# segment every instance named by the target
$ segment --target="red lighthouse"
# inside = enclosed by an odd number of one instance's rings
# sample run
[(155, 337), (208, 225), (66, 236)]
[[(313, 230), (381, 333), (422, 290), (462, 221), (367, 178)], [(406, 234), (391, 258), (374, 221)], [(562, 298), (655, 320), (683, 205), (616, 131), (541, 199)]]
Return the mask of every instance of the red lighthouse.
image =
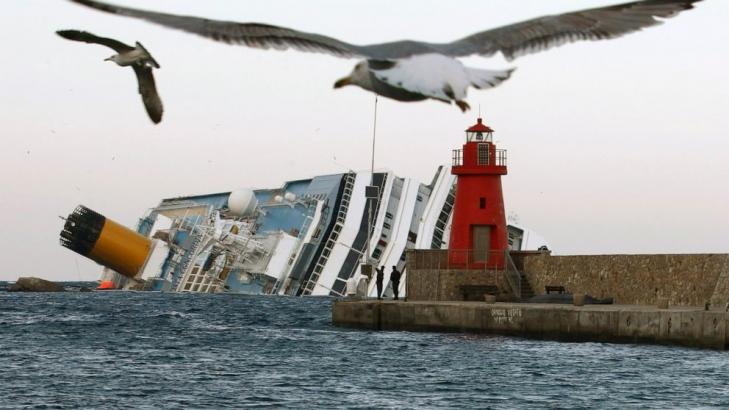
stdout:
[(452, 173), (458, 177), (449, 246), (449, 261), (452, 266), (502, 268), (508, 245), (506, 223), (501, 181), (501, 176), (507, 174), (506, 157), (506, 150), (497, 149), (493, 141), (493, 130), (478, 118), (477, 123), (466, 130), (466, 141), (462, 149), (454, 150)]

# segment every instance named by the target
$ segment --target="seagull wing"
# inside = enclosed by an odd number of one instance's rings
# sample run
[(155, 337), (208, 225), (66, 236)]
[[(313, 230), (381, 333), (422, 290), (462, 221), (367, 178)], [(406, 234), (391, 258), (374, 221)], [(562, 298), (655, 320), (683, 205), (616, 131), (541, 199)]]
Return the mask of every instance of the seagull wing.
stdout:
[(161, 13), (113, 5), (92, 0), (70, 0), (76, 3), (109, 13), (141, 19), (149, 22), (199, 35), (213, 40), (231, 44), (242, 44), (253, 48), (285, 50), (291, 48), (301, 51), (326, 53), (339, 57), (349, 58), (363, 55), (360, 47), (329, 37), (317, 34), (303, 32), (283, 27), (256, 23), (242, 23), (207, 19), (203, 18)]
[(567, 43), (583, 40), (598, 40), (614, 38), (662, 23), (658, 18), (664, 19), (672, 17), (684, 10), (693, 9), (693, 4), (702, 0), (645, 0), (551, 16), (542, 17), (474, 34), (454, 42), (442, 46), (441, 53), (453, 56), (463, 56), (475, 54), (490, 56), (500, 51), (509, 61), (520, 56), (541, 51)]
[(129, 51), (135, 48), (131, 47), (119, 41), (113, 39), (101, 37), (95, 35), (84, 31), (72, 30), (62, 30), (55, 32), (60, 36), (69, 40), (103, 45), (113, 49), (119, 53)]
[(152, 68), (141, 64), (134, 64), (133, 66), (138, 82), (138, 91), (141, 96), (147, 112), (151, 120), (156, 124), (161, 122), (163, 111), (163, 105), (156, 89)]
[(93, 0), (70, 0), (76, 3), (109, 13), (145, 20), (152, 23), (193, 33), (221, 42), (244, 45), (255, 48), (284, 50), (291, 48), (302, 51), (327, 53), (339, 57), (365, 57), (375, 59), (399, 59), (421, 54), (438, 53), (454, 57), (477, 54), (487, 56), (500, 52), (509, 60), (570, 42), (582, 40), (597, 40), (614, 38), (662, 23), (658, 18), (670, 18), (682, 11), (693, 8), (693, 4), (702, 0), (647, 0), (538, 18), (474, 34), (454, 42), (441, 44), (408, 40), (362, 46), (350, 44), (327, 36), (259, 23), (243, 23), (215, 20), (148, 11), (113, 5)]

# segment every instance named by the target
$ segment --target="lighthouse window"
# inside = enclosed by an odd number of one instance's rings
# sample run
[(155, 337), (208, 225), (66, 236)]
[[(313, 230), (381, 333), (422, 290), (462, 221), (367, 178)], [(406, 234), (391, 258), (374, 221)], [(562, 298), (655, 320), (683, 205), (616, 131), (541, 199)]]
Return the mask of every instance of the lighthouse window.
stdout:
[(488, 165), (489, 161), (489, 144), (485, 143), (481, 143), (483, 144), (478, 144), (478, 165)]
[(480, 209), (485, 209), (486, 207), (486, 199), (485, 197), (481, 197), (479, 200), (479, 205)]

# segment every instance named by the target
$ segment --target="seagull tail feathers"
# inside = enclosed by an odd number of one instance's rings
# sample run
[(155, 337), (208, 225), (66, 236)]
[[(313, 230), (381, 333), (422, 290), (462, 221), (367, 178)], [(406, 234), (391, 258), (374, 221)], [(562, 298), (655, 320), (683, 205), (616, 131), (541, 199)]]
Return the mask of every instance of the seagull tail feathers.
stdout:
[(477, 89), (486, 89), (495, 87), (510, 78), (515, 68), (504, 70), (491, 70), (470, 68), (466, 67), (466, 70), (468, 74), (471, 85)]

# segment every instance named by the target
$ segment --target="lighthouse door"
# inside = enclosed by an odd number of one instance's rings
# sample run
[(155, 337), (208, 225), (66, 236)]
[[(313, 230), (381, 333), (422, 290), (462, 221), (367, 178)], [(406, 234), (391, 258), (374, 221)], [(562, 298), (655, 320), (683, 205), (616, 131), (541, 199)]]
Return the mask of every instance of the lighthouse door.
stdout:
[(478, 263), (487, 262), (490, 249), (490, 238), (491, 226), (487, 225), (474, 225), (472, 228), (473, 261), (473, 262)]

